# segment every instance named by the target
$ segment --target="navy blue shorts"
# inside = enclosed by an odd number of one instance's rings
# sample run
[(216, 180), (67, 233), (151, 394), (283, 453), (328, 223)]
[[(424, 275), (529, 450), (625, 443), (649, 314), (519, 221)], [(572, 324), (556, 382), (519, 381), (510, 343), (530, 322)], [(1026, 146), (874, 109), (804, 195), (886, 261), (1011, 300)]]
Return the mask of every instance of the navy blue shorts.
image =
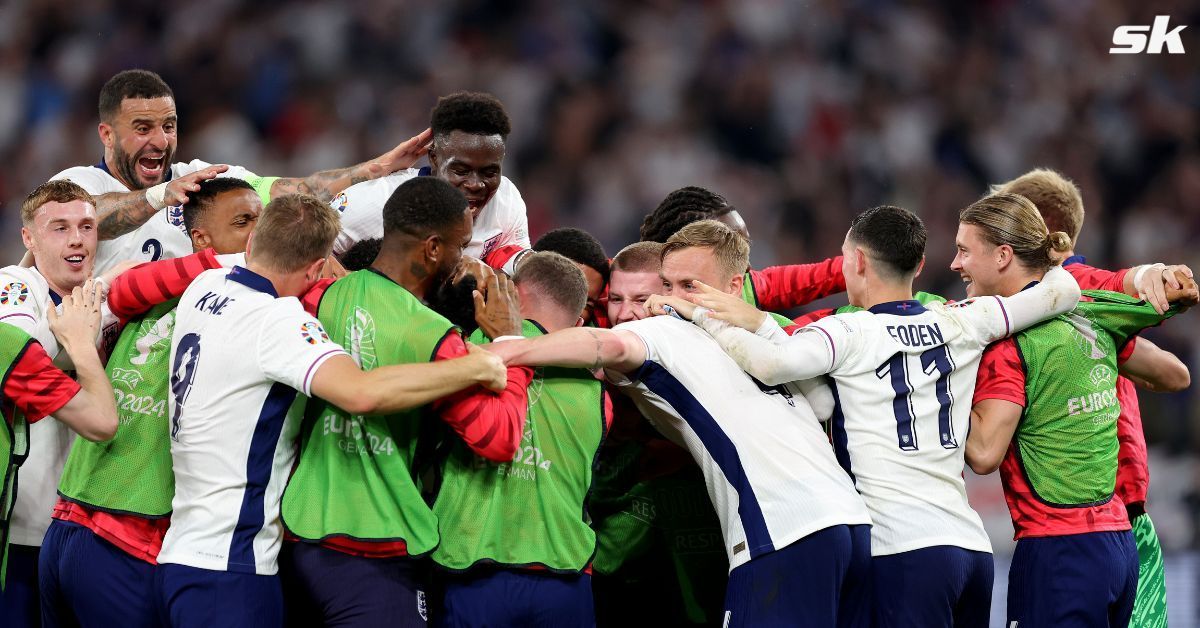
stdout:
[(283, 625), (283, 604), (279, 576), (216, 571), (175, 564), (160, 564), (156, 570), (156, 586), (162, 620), (173, 628), (275, 628)]
[(157, 599), (154, 593), (154, 574), (156, 566), (131, 556), (95, 534), (91, 529), (75, 523), (53, 520), (44, 539), (39, 564), (39, 578), (43, 626), (49, 628), (81, 626), (145, 628), (160, 626)]
[(948, 546), (936, 546), (872, 558), (872, 586), (875, 625), (880, 628), (988, 628), (994, 573), (992, 554)]
[(871, 624), (870, 597), (870, 525), (838, 525), (815, 532), (783, 548), (756, 558), (734, 569), (730, 574), (725, 600), (724, 626), (808, 626), (867, 627)]
[(40, 625), (40, 608), (38, 578), (39, 546), (10, 545), (8, 549), (7, 569), (5, 585), (0, 592), (0, 618), (4, 619), (6, 625), (36, 628)]
[(1132, 531), (1116, 532), (1099, 532), (1053, 537), (1024, 538), (1017, 542), (1009, 574), (1008, 605), (1008, 625), (1016, 621), (1021, 628), (1047, 626), (1062, 628), (1093, 626), (1127, 626), (1131, 616), (1137, 588), (1139, 561)]
[(441, 612), (435, 621), (436, 625), (449, 627), (518, 626), (537, 628), (590, 628), (596, 626), (590, 574), (566, 575), (502, 569), (494, 569), (459, 575), (447, 575)]
[(286, 542), (280, 554), (280, 572), (284, 588), (286, 624), (290, 627), (321, 626), (365, 626), (426, 627), (428, 614), (426, 601), (427, 561), (405, 557), (391, 558), (368, 558), (354, 556), (313, 544)]

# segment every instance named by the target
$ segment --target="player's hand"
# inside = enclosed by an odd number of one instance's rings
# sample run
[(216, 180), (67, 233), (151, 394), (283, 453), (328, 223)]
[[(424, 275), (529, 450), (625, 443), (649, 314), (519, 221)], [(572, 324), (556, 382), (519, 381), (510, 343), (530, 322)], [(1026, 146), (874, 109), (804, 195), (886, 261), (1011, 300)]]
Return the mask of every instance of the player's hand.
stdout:
[(451, 280), (451, 283), (456, 284), (468, 275), (474, 277), (478, 288), (485, 290), (488, 285), (489, 280), (496, 275), (496, 271), (479, 259), (469, 256), (464, 255), (461, 259)]
[(486, 282), (486, 295), (479, 289), (473, 291), (475, 306), (475, 319), (487, 337), (494, 339), (501, 336), (512, 335), (521, 335), (522, 322), (519, 299), (512, 281), (503, 273), (494, 273)]
[(673, 312), (681, 318), (689, 321), (693, 320), (696, 305), (682, 298), (663, 295), (651, 295), (645, 302), (644, 307), (647, 313), (652, 316), (671, 315)]
[(378, 178), (415, 165), (419, 159), (428, 153), (432, 143), (432, 130), (428, 128), (418, 134), (404, 141), (391, 150), (367, 164), (368, 175), (372, 178)]
[(1169, 279), (1163, 284), (1169, 286), (1166, 290), (1164, 297), (1167, 302), (1181, 308), (1185, 309), (1195, 305), (1200, 301), (1200, 291), (1191, 275), (1191, 271), (1185, 266), (1172, 266), (1167, 268), (1168, 272), (1163, 275)]
[(69, 354), (72, 349), (95, 345), (101, 324), (100, 306), (103, 301), (100, 286), (94, 281), (89, 279), (81, 286), (75, 287), (71, 294), (64, 296), (61, 303), (61, 314), (54, 308), (50, 308), (48, 312), (50, 330)]
[(767, 314), (747, 303), (740, 297), (723, 292), (696, 280), (694, 284), (698, 290), (687, 295), (688, 300), (710, 310), (709, 317), (747, 330), (753, 333), (761, 326)]
[[(495, 353), (484, 350), (477, 346), (467, 343), (468, 355), (464, 359), (474, 361), (476, 368), (476, 382), (494, 392), (503, 392), (507, 384), (507, 370), (503, 358)], [(501, 345), (506, 343), (492, 343)]]
[(229, 165), (213, 165), (173, 180), (166, 184), (162, 207), (182, 206), (189, 201), (189, 194), (198, 191), (202, 182), (216, 178), (220, 174), (225, 172), (229, 169)]

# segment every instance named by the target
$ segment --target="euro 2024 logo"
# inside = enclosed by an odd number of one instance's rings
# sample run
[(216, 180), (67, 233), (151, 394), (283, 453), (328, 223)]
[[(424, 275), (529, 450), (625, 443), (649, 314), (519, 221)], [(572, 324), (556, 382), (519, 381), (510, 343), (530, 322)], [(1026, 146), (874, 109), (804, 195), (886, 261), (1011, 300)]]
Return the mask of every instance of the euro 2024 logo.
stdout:
[(0, 305), (11, 305), (15, 306), (23, 304), (27, 299), (29, 295), (29, 290), (27, 285), (21, 282), (11, 282), (0, 288)]

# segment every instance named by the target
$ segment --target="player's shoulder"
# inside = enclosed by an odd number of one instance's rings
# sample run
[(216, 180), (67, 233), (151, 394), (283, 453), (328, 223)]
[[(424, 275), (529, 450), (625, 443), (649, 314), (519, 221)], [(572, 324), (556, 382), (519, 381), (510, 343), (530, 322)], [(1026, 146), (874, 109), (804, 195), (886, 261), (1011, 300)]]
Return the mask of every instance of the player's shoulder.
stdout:
[(507, 176), (502, 176), (500, 182), (494, 195), (492, 205), (498, 211), (505, 214), (525, 215), (526, 207), (518, 188)]
[(127, 187), (122, 184), (105, 169), (92, 165), (86, 166), (74, 166), (61, 171), (50, 178), (51, 181), (60, 180), (70, 181), (82, 187), (91, 194), (103, 194), (113, 192), (127, 191)]
[(34, 305), (42, 294), (48, 296), (48, 285), (36, 269), (13, 265), (0, 268), (0, 306), (16, 307)]
[(338, 194), (331, 200), (330, 205), (340, 213), (344, 213), (347, 208), (352, 204), (356, 205), (369, 203), (382, 205), (401, 184), (419, 175), (419, 171), (415, 167), (398, 171), (385, 176), (354, 184), (350, 186)]

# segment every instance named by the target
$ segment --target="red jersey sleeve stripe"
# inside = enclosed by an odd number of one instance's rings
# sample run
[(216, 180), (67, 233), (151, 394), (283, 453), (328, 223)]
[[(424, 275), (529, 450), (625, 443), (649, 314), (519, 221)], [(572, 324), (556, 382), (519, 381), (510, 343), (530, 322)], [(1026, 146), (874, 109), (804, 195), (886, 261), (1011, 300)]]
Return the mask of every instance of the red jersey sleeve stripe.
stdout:
[(27, 420), (32, 423), (59, 410), (79, 392), (80, 386), (60, 369), (55, 367), (41, 345), (35, 341), (31, 340), (14, 363), (8, 376), (4, 383), (4, 396), (26, 415)]

